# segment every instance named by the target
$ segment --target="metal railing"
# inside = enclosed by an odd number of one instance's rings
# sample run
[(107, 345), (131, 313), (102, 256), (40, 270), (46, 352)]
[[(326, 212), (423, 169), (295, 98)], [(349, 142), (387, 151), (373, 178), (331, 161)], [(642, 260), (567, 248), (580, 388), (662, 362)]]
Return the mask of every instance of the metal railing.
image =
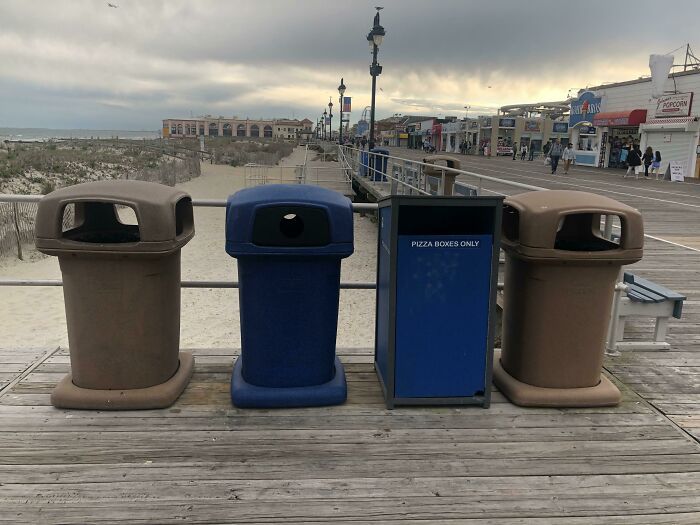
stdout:
[[(58, 279), (0, 279), (0, 286), (32, 286), (49, 287), (62, 286), (62, 280)], [(180, 282), (183, 288), (238, 288), (238, 282), (232, 281), (202, 280), (185, 280)], [(38, 203), (44, 195), (22, 195), (0, 194), (0, 203)], [(192, 199), (193, 206), (200, 207), (218, 207), (225, 208), (227, 204), (226, 199)], [(373, 282), (341, 282), (340, 289), (375, 289), (377, 285)], [(353, 212), (358, 213), (377, 210), (377, 203), (353, 203)]]
[[(542, 187), (506, 180), (465, 170), (444, 166), (363, 150), (349, 146), (339, 145), (339, 159), (351, 173), (354, 178), (361, 179), (375, 185), (387, 195), (407, 194), (430, 195), (444, 195), (445, 181), (445, 174), (461, 175), (475, 180), (473, 185), (458, 181), (454, 182), (456, 186), (461, 186), (456, 193), (465, 194), (470, 192), (462, 190), (471, 190), (477, 195), (481, 195), (485, 192), (498, 195), (506, 195), (496, 190), (485, 188), (483, 183), (488, 182), (529, 191), (538, 191), (548, 189)], [(426, 166), (431, 171), (440, 171), (440, 177), (425, 174)]]

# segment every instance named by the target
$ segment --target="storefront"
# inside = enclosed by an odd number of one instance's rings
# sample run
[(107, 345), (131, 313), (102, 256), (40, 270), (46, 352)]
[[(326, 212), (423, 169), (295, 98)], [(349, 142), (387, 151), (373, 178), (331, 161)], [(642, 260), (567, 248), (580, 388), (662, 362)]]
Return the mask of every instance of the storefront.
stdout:
[[(493, 119), (490, 117), (480, 117), (479, 120), (479, 138), (477, 152), (480, 155), (486, 155), (486, 148), (490, 148), (491, 139), (492, 135), (492, 125)], [(493, 153), (489, 151), (489, 155)]]
[(516, 118), (508, 117), (504, 118), (498, 118), (498, 130), (496, 155), (512, 155), (515, 144), (515, 136)]
[(695, 177), (696, 169), (697, 146), (700, 140), (700, 123), (697, 117), (686, 116), (688, 117), (651, 119), (641, 126), (641, 148), (643, 152), (649, 145), (654, 152), (658, 151), (662, 157), (660, 173), (668, 173), (671, 161), (678, 164), (682, 170), (684, 177)]
[(460, 145), (463, 139), (462, 132), (462, 128), (463, 122), (459, 121), (455, 121), (442, 124), (442, 137), (443, 151), (448, 152), (460, 152)]
[(593, 125), (601, 129), (601, 142), (606, 144), (605, 151), (601, 151), (601, 158), (599, 164), (604, 163), (603, 167), (627, 168), (626, 158), (631, 148), (639, 146), (641, 137), (640, 125), (646, 121), (647, 109), (634, 109), (625, 111), (607, 112), (599, 112), (593, 119)]
[(467, 153), (472, 154), (477, 153), (479, 141), (479, 121), (476, 119), (468, 119), (466, 123), (466, 136), (465, 138), (467, 142)]
[(436, 152), (444, 151), (442, 140), (442, 129), (443, 123), (434, 123), (431, 130), (429, 135), (430, 141), (435, 148)]
[(595, 117), (601, 110), (602, 97), (597, 97), (592, 91), (584, 91), (571, 105), (569, 120), (570, 140), (574, 147), (575, 153), (575, 161), (577, 165), (596, 167), (599, 163), (600, 149), (600, 139), (597, 128), (592, 125)]
[(518, 142), (521, 146), (525, 144), (532, 153), (538, 153), (542, 151), (543, 133), (543, 125), (544, 123), (542, 119), (523, 119), (523, 124), (522, 131), (520, 135), (520, 139)]

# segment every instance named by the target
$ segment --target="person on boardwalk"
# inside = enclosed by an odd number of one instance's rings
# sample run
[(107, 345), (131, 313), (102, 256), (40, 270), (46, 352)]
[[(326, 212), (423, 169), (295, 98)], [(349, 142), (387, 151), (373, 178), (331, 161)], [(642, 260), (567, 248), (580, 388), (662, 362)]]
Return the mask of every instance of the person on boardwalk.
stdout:
[(516, 160), (518, 149), (517, 144), (514, 142), (513, 141), (512, 147), (512, 151), (513, 155), (512, 156), (512, 160)]
[(651, 171), (655, 176), (656, 180), (658, 180), (661, 162), (661, 156), (660, 151), (657, 150), (655, 153), (654, 159), (652, 162), (651, 167)]
[(521, 155), (521, 161), (525, 160), (528, 150), (528, 148), (526, 144), (522, 144), (520, 151)]
[(367, 143), (367, 139), (364, 137), (363, 136), (360, 142), (363, 151), (366, 147)]
[(652, 164), (654, 160), (654, 153), (652, 147), (648, 146), (643, 154), (642, 159), (644, 166), (644, 176), (647, 180), (649, 177), (649, 169)]
[(572, 143), (569, 143), (562, 153), (562, 159), (564, 162), (564, 174), (568, 174), (569, 168), (575, 159), (575, 154)]
[(635, 178), (638, 178), (638, 174), (636, 172), (636, 168), (642, 164), (641, 156), (638, 148), (632, 147), (629, 152), (627, 158), (628, 169), (623, 177), (625, 179), (628, 175), (635, 174)]
[(531, 144), (529, 151), (528, 161), (533, 161), (534, 159), (534, 146), (533, 148)]
[(551, 160), (551, 174), (556, 174), (557, 169), (560, 158), (562, 154), (562, 148), (560, 139), (557, 138), (555, 142), (552, 145), (549, 151), (549, 155)]

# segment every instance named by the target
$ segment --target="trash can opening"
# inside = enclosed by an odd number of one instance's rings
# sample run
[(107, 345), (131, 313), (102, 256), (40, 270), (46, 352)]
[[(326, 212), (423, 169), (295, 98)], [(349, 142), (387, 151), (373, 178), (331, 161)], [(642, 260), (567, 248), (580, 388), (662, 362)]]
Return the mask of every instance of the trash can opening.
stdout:
[(311, 206), (283, 205), (281, 206), (268, 206), (257, 209), (254, 220), (252, 240), (253, 244), (260, 246), (299, 247), (311, 247), (326, 246), (331, 242), (330, 225), (328, 215), (324, 209)]
[(304, 229), (304, 224), (302, 219), (297, 215), (293, 213), (285, 214), (280, 222), (280, 230), (284, 235), (288, 237), (293, 238), (299, 237), (302, 233)]
[(176, 204), (175, 210), (176, 228), (176, 236), (189, 235), (194, 229), (194, 223), (192, 202), (190, 197), (182, 197)]
[(554, 248), (559, 250), (574, 251), (603, 251), (620, 249), (620, 245), (604, 238), (600, 230), (601, 218), (601, 214), (597, 213), (576, 213), (565, 215), (562, 217), (559, 223), (554, 244)]
[[(128, 225), (129, 219), (121, 220), (115, 204), (111, 202), (86, 201), (73, 203), (74, 209), (73, 227), (62, 232), (63, 238), (74, 241), (89, 243), (111, 244), (140, 242), (140, 233), (137, 215), (133, 208), (128, 207), (137, 223)], [(61, 217), (66, 215), (65, 207)]]
[(520, 218), (519, 211), (514, 207), (504, 204), (503, 208), (502, 227), (502, 235), (507, 239), (514, 242), (519, 240)]

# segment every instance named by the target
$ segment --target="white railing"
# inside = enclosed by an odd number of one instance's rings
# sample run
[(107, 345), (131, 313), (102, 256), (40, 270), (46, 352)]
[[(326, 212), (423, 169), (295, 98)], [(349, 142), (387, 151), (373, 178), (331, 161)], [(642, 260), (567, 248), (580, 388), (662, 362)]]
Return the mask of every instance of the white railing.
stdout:
[(300, 165), (290, 166), (276, 166), (253, 164), (246, 164), (244, 168), (246, 187), (270, 184), (301, 184), (304, 180), (304, 166)]

